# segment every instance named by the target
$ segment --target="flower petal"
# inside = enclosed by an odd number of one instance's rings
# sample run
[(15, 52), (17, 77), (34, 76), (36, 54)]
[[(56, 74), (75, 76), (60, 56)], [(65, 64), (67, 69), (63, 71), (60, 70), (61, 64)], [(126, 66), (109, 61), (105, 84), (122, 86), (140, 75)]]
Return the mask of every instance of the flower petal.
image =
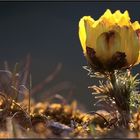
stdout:
[(88, 32), (90, 32), (90, 29), (92, 25), (94, 22), (94, 20), (89, 16), (85, 16), (80, 20), (79, 25), (79, 36), (80, 40), (84, 53), (86, 53), (86, 40)]
[(96, 45), (97, 46), (96, 49), (96, 55), (101, 61), (106, 62), (110, 59), (112, 58), (113, 54), (117, 53), (115, 52), (120, 52), (122, 51), (121, 46), (121, 39), (119, 33), (118, 33), (115, 31), (111, 31), (109, 32), (105, 32), (100, 35), (97, 40)]
[(118, 23), (120, 20), (122, 16), (122, 12), (121, 14), (120, 10), (116, 10), (118, 11), (115, 11), (114, 15), (113, 13), (114, 22)]
[(140, 25), (138, 21), (135, 21), (132, 25), (132, 26), (135, 31), (139, 29), (140, 29)]
[(126, 11), (120, 16), (120, 20), (118, 22), (119, 25), (122, 26), (130, 26), (131, 24), (129, 15), (128, 11)]
[(125, 26), (123, 28), (122, 26), (120, 31), (121, 39), (121, 46), (122, 46), (124, 51), (126, 55), (127, 60), (129, 65), (134, 65), (135, 61), (136, 62), (138, 58), (138, 53), (140, 48), (139, 45), (139, 41), (136, 33), (130, 26), (129, 28)]

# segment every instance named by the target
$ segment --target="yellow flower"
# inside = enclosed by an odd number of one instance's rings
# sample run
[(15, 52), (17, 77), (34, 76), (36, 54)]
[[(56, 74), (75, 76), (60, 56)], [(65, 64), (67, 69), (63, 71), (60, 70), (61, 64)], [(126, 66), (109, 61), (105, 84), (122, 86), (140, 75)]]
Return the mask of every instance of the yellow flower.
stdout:
[(89, 16), (85, 16), (80, 20), (79, 25), (79, 36), (80, 40), (83, 50), (84, 54), (86, 57), (91, 66), (95, 69), (111, 70), (129, 67), (133, 66), (139, 63), (140, 61), (140, 26), (138, 22), (138, 21), (131, 23), (128, 11), (122, 13), (118, 10), (113, 13), (113, 15), (109, 9), (97, 20), (95, 20)]

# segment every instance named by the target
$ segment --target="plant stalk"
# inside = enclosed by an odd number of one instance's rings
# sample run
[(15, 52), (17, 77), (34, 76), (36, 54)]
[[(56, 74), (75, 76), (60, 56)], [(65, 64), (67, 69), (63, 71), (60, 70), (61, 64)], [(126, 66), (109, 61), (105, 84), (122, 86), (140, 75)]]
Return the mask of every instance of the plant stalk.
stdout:
[[(129, 120), (130, 112), (130, 108), (129, 104), (130, 96), (126, 97), (122, 95), (124, 94), (118, 89), (120, 88), (116, 82), (118, 79), (117, 80), (116, 75), (114, 71), (110, 73), (109, 78), (110, 76), (110, 81), (112, 85), (113, 89), (113, 92), (111, 96), (113, 96), (118, 109), (119, 115), (120, 113), (120, 117), (119, 124), (122, 126), (128, 128)], [(122, 81), (117, 81), (120, 82)], [(129, 92), (128, 94), (130, 94)]]

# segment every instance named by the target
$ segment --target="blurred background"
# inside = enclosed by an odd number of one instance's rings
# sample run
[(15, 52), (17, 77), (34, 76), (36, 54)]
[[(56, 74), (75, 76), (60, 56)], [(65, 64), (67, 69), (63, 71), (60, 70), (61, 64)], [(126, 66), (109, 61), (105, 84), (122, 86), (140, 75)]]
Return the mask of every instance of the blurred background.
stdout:
[[(89, 110), (95, 110), (94, 103), (95, 103), (93, 95), (88, 87), (98, 82), (94, 79), (89, 78), (87, 71), (82, 68), (87, 63), (83, 55), (82, 49), (79, 41), (78, 32), (78, 25), (80, 18), (86, 15), (90, 15), (95, 19), (97, 19), (104, 13), (106, 9), (111, 9), (112, 12), (119, 9), (123, 12), (128, 9), (132, 21), (136, 20), (140, 21), (140, 2), (130, 2), (0, 2), (0, 69), (4, 68), (3, 61), (7, 61), (11, 69), (12, 70), (16, 62), (20, 62), (24, 60), (29, 52), (31, 56), (31, 68), (33, 87), (41, 82), (51, 74), (57, 69), (59, 69), (58, 72), (51, 82), (47, 83), (44, 88), (40, 93), (36, 93), (34, 96), (36, 99), (41, 100), (41, 97), (46, 98), (45, 93), (49, 94), (55, 94), (57, 93), (64, 96), (68, 100), (78, 100), (80, 104)], [(139, 70), (140, 66), (137, 66), (133, 71), (134, 74), (140, 71)]]

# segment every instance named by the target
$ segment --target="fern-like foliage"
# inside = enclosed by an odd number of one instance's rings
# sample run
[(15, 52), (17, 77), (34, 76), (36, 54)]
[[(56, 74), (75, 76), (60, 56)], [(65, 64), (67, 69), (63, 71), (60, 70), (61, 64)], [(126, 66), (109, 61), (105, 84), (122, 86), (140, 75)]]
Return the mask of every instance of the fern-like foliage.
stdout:
[(124, 125), (129, 122), (129, 120), (130, 114), (138, 109), (140, 105), (140, 96), (138, 90), (138, 88), (139, 80), (137, 79), (138, 75), (132, 76), (132, 75), (129, 69), (125, 70), (116, 70), (112, 72), (104, 73), (105, 74), (98, 72), (94, 73), (89, 67), (84, 67), (87, 71), (88, 69), (88, 75), (93, 78), (95, 77), (100, 79), (99, 81), (99, 85), (97, 86), (98, 85), (89, 86), (89, 88), (91, 88), (93, 92), (92, 93), (96, 99), (97, 101), (95, 104), (95, 105), (102, 104), (104, 110), (108, 111), (108, 112), (116, 114), (116, 118), (118, 118), (117, 122), (121, 121), (125, 124)]

